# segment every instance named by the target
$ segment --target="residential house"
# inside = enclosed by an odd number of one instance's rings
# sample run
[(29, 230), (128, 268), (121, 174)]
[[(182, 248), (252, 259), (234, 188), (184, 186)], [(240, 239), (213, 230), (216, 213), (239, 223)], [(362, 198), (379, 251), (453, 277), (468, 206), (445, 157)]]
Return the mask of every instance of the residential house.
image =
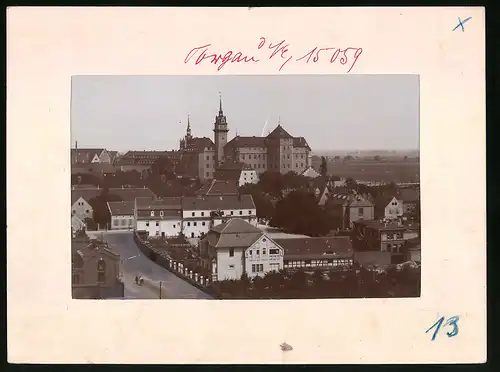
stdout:
[(134, 207), (134, 227), (136, 231), (146, 231), (150, 237), (166, 237), (179, 235), (182, 231), (182, 202), (180, 197), (168, 197), (164, 198), (148, 197), (136, 197)]
[(71, 220), (71, 225), (72, 231), (77, 232), (82, 231), (86, 229), (86, 225), (84, 221), (83, 221), (78, 217), (76, 215), (72, 215)]
[(420, 194), (418, 189), (408, 188), (401, 188), (398, 192), (397, 199), (401, 201), (403, 205), (403, 215), (410, 215), (414, 214), (417, 209), (420, 208)]
[(325, 204), (325, 209), (330, 213), (332, 217), (338, 218), (340, 222), (340, 228), (344, 230), (352, 228), (355, 221), (364, 220), (374, 220), (374, 206), (367, 196), (355, 193), (345, 194), (335, 194), (337, 193), (329, 195)]
[(195, 197), (186, 197), (182, 198), (183, 234), (189, 238), (198, 238), (209, 231), (211, 227), (221, 224), (233, 218), (237, 218), (245, 220), (253, 225), (257, 224), (256, 208), (253, 199), (251, 195), (199, 195)]
[(72, 193), (71, 203), (72, 205), (72, 211), (71, 213), (72, 217), (76, 217), (83, 222), (87, 218), (93, 219), (93, 208), (84, 197), (79, 195), (79, 193)]
[(359, 220), (354, 222), (354, 234), (357, 245), (357, 251), (366, 251), (370, 250), (386, 252), (391, 252), (392, 259), (392, 263), (398, 263), (402, 261), (404, 252), (403, 246), (405, 241), (404, 234), (406, 227), (399, 222), (389, 222), (381, 220)]
[(199, 246), (203, 262), (211, 269), (213, 281), (220, 281), (228, 279), (239, 280), (244, 272), (251, 278), (257, 276), (262, 276), (271, 271), (280, 271), (283, 267), (283, 249), (258, 228), (239, 218), (234, 218), (226, 222), (218, 225), (211, 228), (204, 239), (200, 241)]
[(76, 141), (75, 146), (76, 147), (71, 149), (71, 165), (79, 164), (102, 163), (106, 163), (111, 164), (112, 160), (110, 155), (106, 149), (102, 148), (78, 148), (78, 144)]
[(88, 237), (84, 232), (80, 232), (72, 239), (72, 297), (82, 299), (92, 299), (115, 298), (124, 297), (124, 286), (121, 277), (120, 256), (112, 251), (106, 244), (88, 239)]
[(274, 242), (284, 249), (283, 265), (285, 269), (298, 269), (314, 271), (318, 269), (327, 270), (334, 267), (344, 266), (348, 267), (352, 265), (354, 252), (349, 237), (343, 236), (338, 236), (334, 237), (322, 237), (308, 238), (286, 239), (275, 239)]
[(399, 218), (403, 216), (403, 201), (399, 200), (394, 196), (382, 196), (375, 199), (374, 204), (375, 212), (374, 219), (385, 219), (394, 220)]
[(215, 178), (219, 180), (224, 180), (235, 181), (238, 186), (240, 187), (246, 184), (254, 184), (258, 183), (259, 177), (258, 172), (249, 165), (243, 163), (239, 161), (231, 160), (226, 160), (218, 166), (215, 172)]
[(107, 202), (107, 203), (111, 218), (111, 230), (129, 230), (134, 228), (134, 211), (135, 201), (119, 201), (115, 202)]

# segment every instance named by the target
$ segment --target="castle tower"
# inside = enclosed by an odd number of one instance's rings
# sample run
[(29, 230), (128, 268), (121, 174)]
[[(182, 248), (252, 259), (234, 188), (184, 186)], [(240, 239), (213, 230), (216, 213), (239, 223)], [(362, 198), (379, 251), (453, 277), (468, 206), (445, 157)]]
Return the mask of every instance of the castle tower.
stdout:
[(216, 166), (220, 164), (223, 160), (223, 156), (224, 154), (223, 149), (227, 142), (227, 134), (229, 130), (227, 125), (226, 118), (223, 113), (222, 104), (222, 100), (220, 96), (220, 107), (218, 116), (216, 116), (214, 126), (214, 139), (216, 155)]

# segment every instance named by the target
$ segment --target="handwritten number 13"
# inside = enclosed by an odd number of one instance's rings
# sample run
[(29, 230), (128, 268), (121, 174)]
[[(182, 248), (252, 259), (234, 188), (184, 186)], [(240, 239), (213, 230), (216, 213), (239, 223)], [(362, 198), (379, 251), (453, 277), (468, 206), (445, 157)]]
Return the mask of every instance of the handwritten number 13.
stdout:
[[(445, 322), (444, 326), (450, 326), (452, 327), (451, 331), (446, 332), (446, 335), (450, 338), (455, 336), (458, 335), (459, 331), (458, 323), (459, 319), (459, 316), (454, 316), (450, 318)], [(439, 331), (442, 326), (445, 319), (445, 317), (442, 317), (432, 325), (425, 333), (427, 333), (433, 329), (434, 328), (436, 329), (435, 330), (432, 336), (431, 341), (434, 341)]]

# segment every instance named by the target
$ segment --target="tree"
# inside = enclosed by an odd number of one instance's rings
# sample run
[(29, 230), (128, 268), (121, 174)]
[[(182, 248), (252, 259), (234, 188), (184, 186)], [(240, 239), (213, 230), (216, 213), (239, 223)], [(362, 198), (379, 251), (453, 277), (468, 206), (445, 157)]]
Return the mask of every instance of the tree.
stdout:
[(104, 188), (100, 195), (89, 200), (89, 204), (92, 206), (94, 213), (94, 222), (100, 225), (100, 227), (106, 226), (110, 221), (111, 218), (108, 206), (107, 207), (107, 202), (118, 201), (122, 201), (122, 198), (114, 194), (110, 194), (108, 188)]
[(327, 174), (327, 161), (325, 157), (323, 155), (321, 158), (320, 173), (322, 176), (326, 176)]
[(381, 160), (381, 156), (380, 155), (376, 155), (376, 157), (375, 155), (373, 159), (376, 161), (380, 161)]
[(292, 233), (309, 235), (310, 236), (318, 236), (327, 234), (331, 229), (332, 225), (327, 212), (318, 206), (314, 194), (303, 191), (293, 191), (288, 195), (277, 203), (274, 215), (271, 221), (271, 226), (279, 227)]
[(351, 190), (356, 189), (357, 185), (357, 181), (352, 178), (347, 178), (345, 182), (346, 187)]
[(262, 192), (270, 194), (277, 197), (282, 197), (282, 191), (285, 187), (284, 186), (284, 178), (282, 174), (278, 172), (265, 171), (259, 176), (259, 180), (258, 184)]
[(168, 157), (164, 156), (160, 156), (159, 158), (154, 161), (151, 167), (151, 172), (152, 176), (156, 176), (163, 175), (165, 176), (165, 178), (170, 180), (175, 178), (175, 173), (174, 166), (172, 162)]

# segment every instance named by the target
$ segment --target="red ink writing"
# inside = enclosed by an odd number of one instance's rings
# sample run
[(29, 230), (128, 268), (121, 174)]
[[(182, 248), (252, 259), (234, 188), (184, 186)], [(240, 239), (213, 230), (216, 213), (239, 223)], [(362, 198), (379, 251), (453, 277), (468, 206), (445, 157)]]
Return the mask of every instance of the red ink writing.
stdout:
[(228, 62), (233, 63), (248, 63), (252, 62), (256, 63), (260, 61), (254, 57), (249, 57), (244, 55), (240, 52), (235, 53), (231, 50), (223, 54), (219, 54), (215, 53), (211, 54), (207, 54), (209, 48), (212, 44), (207, 44), (202, 46), (194, 48), (188, 53), (184, 61), (185, 65), (193, 58), (197, 56), (195, 61), (195, 65), (197, 65), (204, 61), (208, 59), (211, 63), (216, 65), (219, 64), (217, 70), (220, 71)]
[[(299, 58), (294, 60), (298, 62), (302, 61), (307, 64), (311, 63), (328, 62), (332, 64), (336, 63), (349, 66), (347, 73), (351, 71), (357, 62), (363, 52), (363, 48), (348, 47), (343, 49), (331, 47), (323, 48), (315, 47)], [(191, 49), (184, 59), (184, 64), (194, 61), (195, 66), (207, 60), (212, 64), (217, 65), (217, 71), (221, 71), (227, 63), (239, 63), (243, 64), (256, 63), (260, 61), (257, 57), (244, 55), (242, 52), (234, 52), (230, 50), (224, 53), (212, 53), (209, 49), (213, 45), (208, 44)], [(280, 72), (288, 62), (293, 58), (290, 51), (290, 44), (283, 40), (276, 43), (268, 42), (265, 37), (261, 37), (258, 44), (257, 49), (262, 51), (267, 50), (272, 50), (267, 56), (269, 60), (273, 59), (283, 61), (279, 69)]]
[[(297, 59), (296, 61), (304, 60), (305, 63), (309, 63), (312, 57), (312, 63), (317, 63), (320, 59), (320, 53), (325, 51), (336, 50), (331, 54), (329, 62), (334, 64), (338, 57), (342, 52), (342, 56), (339, 60), (340, 64), (345, 65), (347, 62), (352, 60), (350, 67), (347, 72), (350, 72), (356, 63), (363, 50), (362, 48), (354, 48), (350, 47), (345, 49), (335, 48), (320, 48), (316, 47), (310, 51), (303, 56)], [(348, 56), (348, 51), (354, 51), (354, 55), (352, 59)]]
[[(274, 45), (270, 42), (268, 48), (273, 50), (273, 51), (269, 57), (269, 59), (271, 59), (280, 52), (280, 58), (285, 59), (287, 60), (280, 66), (279, 70), (280, 72), (287, 62), (291, 60), (292, 56), (290, 56), (287, 58), (286, 54), (287, 52), (288, 54), (289, 50), (288, 48), (290, 44), (285, 44), (285, 40), (282, 40), (282, 41)], [(266, 41), (265, 37), (261, 37), (260, 42), (258, 46), (258, 49), (260, 49), (265, 45)]]

